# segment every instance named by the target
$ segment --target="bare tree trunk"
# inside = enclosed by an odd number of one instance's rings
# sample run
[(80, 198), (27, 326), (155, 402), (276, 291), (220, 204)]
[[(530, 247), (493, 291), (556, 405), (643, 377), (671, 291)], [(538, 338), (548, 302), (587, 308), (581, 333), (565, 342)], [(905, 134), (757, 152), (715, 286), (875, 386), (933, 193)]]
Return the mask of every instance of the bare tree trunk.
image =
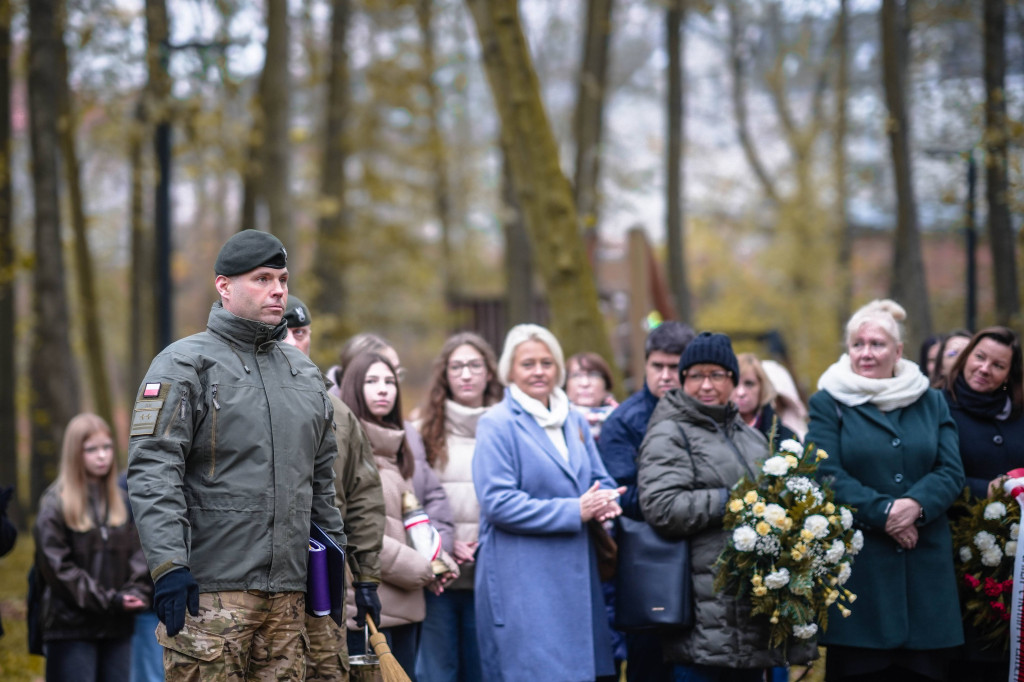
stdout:
[(506, 286), (506, 327), (510, 328), (517, 324), (533, 322), (534, 280), (534, 271), (529, 238), (518, 202), (508, 157), (503, 148), (502, 161), (502, 193), (504, 222)]
[(88, 379), (94, 403), (94, 409), (113, 429), (113, 408), (102, 333), (99, 324), (92, 259), (88, 241), (86, 212), (82, 192), (79, 161), (75, 141), (78, 124), (72, 105), (72, 95), (68, 81), (69, 71), (67, 49), (62, 39), (57, 42), (59, 74), (57, 96), (58, 110), (61, 123), (59, 127), (59, 140), (65, 180), (68, 193), (74, 244), (75, 273), (83, 330)]
[(458, 279), (451, 247), (455, 226), (450, 188), (447, 147), (442, 135), (440, 116), (444, 104), (441, 93), (434, 80), (436, 67), (435, 60), (435, 44), (432, 13), (434, 0), (419, 0), (417, 4), (417, 16), (422, 42), (422, 60), (429, 121), (428, 136), (428, 151), (432, 158), (434, 185), (433, 189), (435, 209), (441, 230), (442, 240), (442, 275), (444, 292), (448, 298), (458, 290)]
[(906, 109), (905, 71), (909, 49), (908, 44), (909, 22), (905, 5), (899, 0), (883, 0), (881, 15), (883, 81), (889, 115), (888, 128), (898, 204), (894, 248), (891, 295), (908, 310), (907, 328), (908, 332), (907, 346), (913, 348), (931, 332), (931, 319), (913, 187), (910, 148), (909, 119)]
[(290, 40), (290, 31), (287, 0), (267, 0), (267, 34), (265, 62), (260, 84), (260, 107), (263, 114), (264, 132), (262, 140), (262, 194), (268, 209), (270, 230), (289, 248), (294, 248), (293, 217), (290, 189), (290, 172), (289, 107), (291, 99), (288, 55)]
[(666, 12), (666, 26), (668, 59), (668, 91), (667, 114), (668, 141), (666, 157), (666, 206), (667, 262), (670, 285), (676, 311), (680, 320), (693, 321), (686, 268), (683, 158), (685, 143), (685, 90), (684, 86), (685, 70), (685, 44), (682, 34), (682, 28), (685, 22), (686, 0), (672, 0)]
[(1004, 325), (1015, 324), (1020, 311), (1016, 258), (1016, 247), (1007, 198), (1008, 190), (1008, 133), (1005, 90), (1006, 62), (1005, 35), (1006, 9), (1005, 0), (984, 0), (984, 76), (986, 88), (985, 116), (986, 128), (984, 137), (986, 154), (986, 196), (988, 207), (989, 240), (993, 263), (997, 322)]
[[(17, 444), (16, 366), (15, 361), (16, 334), (15, 285), (16, 259), (14, 250), (11, 157), (11, 29), (12, 9), (10, 0), (0, 0), (0, 329), (8, 330), (0, 336), (0, 433), (6, 434), (0, 441), (0, 479), (6, 486), (18, 481)], [(16, 494), (11, 500), (9, 512), (13, 518), (22, 519), (17, 511), (19, 498)]]
[(516, 192), (530, 238), (533, 255), (544, 284), (550, 306), (553, 331), (560, 340), (567, 355), (587, 349), (599, 353), (614, 367), (614, 357), (600, 309), (593, 275), (580, 234), (570, 184), (560, 169), (558, 149), (541, 98), (537, 77), (521, 26), (515, 0), (466, 0), (475, 20), (482, 51), (484, 64), (502, 126), (502, 133)]
[(53, 94), (58, 91), (60, 76), (58, 60), (60, 37), (57, 16), (63, 9), (60, 0), (35, 0), (29, 3), (29, 69), (28, 78), (35, 234), (34, 299), (34, 316), (30, 350), (30, 363), (32, 455), (30, 493), (34, 503), (58, 472), (60, 443), (65, 425), (78, 410), (79, 390), (77, 375), (68, 337), (69, 320), (64, 277), (58, 191), (58, 106)]
[(729, 17), (730, 49), (730, 67), (732, 75), (732, 98), (738, 139), (750, 166), (768, 198), (774, 203), (779, 203), (778, 191), (753, 142), (749, 127), (749, 122), (745, 96), (745, 58), (742, 53), (741, 36), (741, 24), (739, 16), (738, 0), (729, 0), (726, 4)]
[(576, 145), (574, 188), (574, 199), (588, 255), (593, 267), (599, 236), (599, 186), (604, 107), (607, 95), (607, 76), (609, 61), (608, 57), (614, 7), (614, 0), (592, 0), (586, 4), (586, 32), (583, 43), (583, 51), (574, 118), (574, 130)]
[(848, 195), (846, 179), (847, 161), (845, 147), (848, 123), (849, 55), (848, 0), (840, 0), (836, 34), (836, 49), (838, 57), (835, 96), (836, 118), (833, 140), (833, 168), (836, 184), (836, 213), (838, 224), (837, 278), (839, 283), (839, 292), (837, 310), (837, 329), (842, 329), (852, 312), (853, 289), (852, 270), (852, 250), (853, 240), (852, 229), (847, 214)]
[(346, 43), (350, 18), (350, 0), (332, 0), (332, 7), (330, 48), (323, 154), (321, 160), (320, 199), (317, 246), (313, 258), (313, 304), (318, 314), (317, 333), (325, 342), (316, 344), (320, 349), (338, 348), (348, 334), (343, 318), (349, 307), (347, 299), (348, 292), (344, 276), (349, 257), (348, 213), (346, 206), (346, 189), (345, 166), (349, 153), (346, 123), (349, 115), (349, 60)]

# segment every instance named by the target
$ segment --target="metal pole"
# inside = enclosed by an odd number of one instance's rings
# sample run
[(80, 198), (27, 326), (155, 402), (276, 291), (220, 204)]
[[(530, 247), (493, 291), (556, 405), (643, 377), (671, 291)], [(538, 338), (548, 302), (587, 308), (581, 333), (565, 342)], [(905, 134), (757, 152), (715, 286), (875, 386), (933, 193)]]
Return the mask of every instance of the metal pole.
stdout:
[(165, 120), (157, 124), (155, 132), (155, 149), (159, 171), (155, 199), (155, 232), (157, 283), (157, 334), (158, 348), (163, 349), (172, 342), (173, 305), (170, 263), (172, 252), (170, 229), (171, 216), (170, 199), (171, 149), (171, 124)]
[(966, 293), (965, 318), (966, 328), (972, 332), (976, 330), (977, 294), (976, 239), (976, 223), (975, 219), (977, 168), (973, 149), (968, 151), (968, 167), (967, 171), (968, 193), (966, 212), (965, 238), (966, 256)]

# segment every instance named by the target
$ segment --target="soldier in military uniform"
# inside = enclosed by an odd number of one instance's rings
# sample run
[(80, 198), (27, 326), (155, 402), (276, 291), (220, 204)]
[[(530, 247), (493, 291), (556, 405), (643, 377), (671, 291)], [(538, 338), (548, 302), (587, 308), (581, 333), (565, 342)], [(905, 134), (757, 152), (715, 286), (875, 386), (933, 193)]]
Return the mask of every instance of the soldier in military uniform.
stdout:
[(132, 507), (155, 587), (154, 604), (161, 623), (156, 634), (164, 648), (166, 680), (302, 680), (304, 676), (304, 621), (308, 535), (313, 520), (341, 546), (346, 544), (341, 515), (334, 504), (333, 463), (337, 453), (331, 404), (320, 371), (297, 349), (281, 342), (288, 331), (282, 318), (287, 300), (287, 254), (280, 241), (268, 233), (247, 229), (228, 239), (217, 256), (215, 284), (220, 300), (213, 305), (206, 330), (171, 344), (154, 359), (137, 396), (131, 427), (128, 485)]
[[(345, 520), (348, 542), (348, 561), (353, 577), (353, 586), (357, 611), (356, 624), (362, 626), (367, 612), (379, 624), (381, 608), (377, 590), (381, 575), (380, 554), (385, 523), (385, 513), (380, 477), (373, 459), (371, 447), (357, 419), (346, 405), (333, 394), (329, 394), (333, 404), (338, 455), (334, 465), (335, 475), (336, 503)], [(345, 627), (340, 627), (329, 617), (314, 617), (307, 614), (306, 629), (310, 646), (306, 661), (306, 681), (343, 682), (348, 679), (348, 652)], [(311, 315), (307, 306), (294, 295), (289, 295), (284, 319), (289, 328), (285, 343), (291, 343), (309, 356), (312, 336)]]

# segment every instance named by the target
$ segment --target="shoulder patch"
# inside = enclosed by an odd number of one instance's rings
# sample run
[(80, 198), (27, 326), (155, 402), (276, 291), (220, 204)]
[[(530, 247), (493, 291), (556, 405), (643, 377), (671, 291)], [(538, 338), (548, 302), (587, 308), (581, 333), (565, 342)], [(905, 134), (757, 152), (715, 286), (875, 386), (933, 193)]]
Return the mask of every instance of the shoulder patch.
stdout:
[(170, 388), (170, 384), (156, 382), (144, 384), (134, 407), (130, 431), (130, 436), (145, 435), (153, 435), (156, 429), (160, 412), (165, 402), (166, 396)]

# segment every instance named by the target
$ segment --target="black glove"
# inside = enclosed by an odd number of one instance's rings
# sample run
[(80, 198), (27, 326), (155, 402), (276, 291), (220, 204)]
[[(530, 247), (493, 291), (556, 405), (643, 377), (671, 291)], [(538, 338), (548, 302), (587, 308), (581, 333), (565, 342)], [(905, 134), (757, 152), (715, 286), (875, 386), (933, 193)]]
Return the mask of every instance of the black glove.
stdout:
[(154, 601), (155, 610), (160, 621), (164, 623), (168, 636), (174, 637), (184, 627), (186, 606), (191, 615), (198, 616), (199, 610), (199, 593), (198, 586), (187, 567), (173, 570), (159, 578), (155, 584)]
[(353, 585), (355, 596), (355, 602), (357, 611), (355, 619), (356, 627), (362, 629), (365, 625), (365, 618), (368, 614), (372, 619), (376, 626), (380, 627), (381, 603), (377, 592), (379, 584), (371, 582), (355, 582)]

